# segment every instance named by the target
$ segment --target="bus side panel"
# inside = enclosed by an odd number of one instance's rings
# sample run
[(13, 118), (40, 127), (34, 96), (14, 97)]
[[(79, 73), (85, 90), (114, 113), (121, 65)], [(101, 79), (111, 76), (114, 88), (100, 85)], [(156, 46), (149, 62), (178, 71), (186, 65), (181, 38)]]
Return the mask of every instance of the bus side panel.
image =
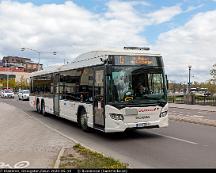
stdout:
[(45, 110), (47, 113), (54, 114), (53, 105), (53, 98), (43, 98), (45, 103)]
[(36, 96), (29, 96), (29, 103), (31, 107), (35, 110), (36, 110)]
[(75, 102), (66, 100), (60, 100), (59, 103), (60, 111), (59, 116), (72, 121), (77, 122), (77, 116), (76, 114), (77, 110), (75, 106)]

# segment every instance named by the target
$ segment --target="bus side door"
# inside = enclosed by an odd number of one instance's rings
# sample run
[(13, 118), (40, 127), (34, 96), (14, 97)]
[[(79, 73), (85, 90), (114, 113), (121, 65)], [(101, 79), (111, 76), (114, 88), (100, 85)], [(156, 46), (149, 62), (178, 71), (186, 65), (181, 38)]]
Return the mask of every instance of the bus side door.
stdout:
[(94, 87), (93, 91), (94, 95), (93, 111), (94, 115), (94, 126), (103, 129), (105, 126), (105, 116), (104, 107), (105, 109), (104, 100), (104, 68), (100, 67), (96, 67), (94, 73)]

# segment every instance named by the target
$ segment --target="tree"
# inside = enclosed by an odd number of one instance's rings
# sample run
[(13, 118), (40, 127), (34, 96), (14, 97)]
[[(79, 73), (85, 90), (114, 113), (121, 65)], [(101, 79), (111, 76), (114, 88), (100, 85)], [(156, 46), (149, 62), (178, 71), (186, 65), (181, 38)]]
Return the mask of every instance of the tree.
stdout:
[(216, 64), (214, 64), (212, 69), (210, 70), (210, 74), (212, 77), (211, 81), (214, 83), (216, 83)]
[(28, 89), (29, 88), (29, 84), (27, 83), (27, 79), (22, 75), (20, 78), (20, 80), (16, 82), (16, 86), (14, 87), (18, 90), (19, 89)]

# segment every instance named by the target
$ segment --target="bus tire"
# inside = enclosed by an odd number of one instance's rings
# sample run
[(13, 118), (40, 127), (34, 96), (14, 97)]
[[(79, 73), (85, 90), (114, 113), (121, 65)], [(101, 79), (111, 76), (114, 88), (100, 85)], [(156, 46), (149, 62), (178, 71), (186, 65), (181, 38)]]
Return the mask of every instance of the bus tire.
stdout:
[(87, 114), (85, 110), (83, 108), (80, 112), (79, 121), (79, 125), (83, 131), (87, 131), (85, 132), (89, 131), (88, 122)]
[(41, 102), (37, 101), (36, 106), (36, 110), (39, 114), (40, 112), (40, 103)]
[(44, 101), (42, 101), (41, 106), (41, 114), (44, 116), (46, 116), (45, 105)]

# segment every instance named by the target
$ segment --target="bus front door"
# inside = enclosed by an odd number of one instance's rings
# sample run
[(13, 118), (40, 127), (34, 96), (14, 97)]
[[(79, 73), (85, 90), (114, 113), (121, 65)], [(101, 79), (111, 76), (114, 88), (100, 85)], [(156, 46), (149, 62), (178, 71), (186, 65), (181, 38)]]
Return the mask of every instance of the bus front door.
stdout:
[(97, 68), (95, 69), (94, 80), (94, 109), (93, 107), (94, 115), (94, 126), (95, 128), (99, 128), (104, 129), (105, 125), (105, 121), (104, 102), (104, 70), (101, 68)]

